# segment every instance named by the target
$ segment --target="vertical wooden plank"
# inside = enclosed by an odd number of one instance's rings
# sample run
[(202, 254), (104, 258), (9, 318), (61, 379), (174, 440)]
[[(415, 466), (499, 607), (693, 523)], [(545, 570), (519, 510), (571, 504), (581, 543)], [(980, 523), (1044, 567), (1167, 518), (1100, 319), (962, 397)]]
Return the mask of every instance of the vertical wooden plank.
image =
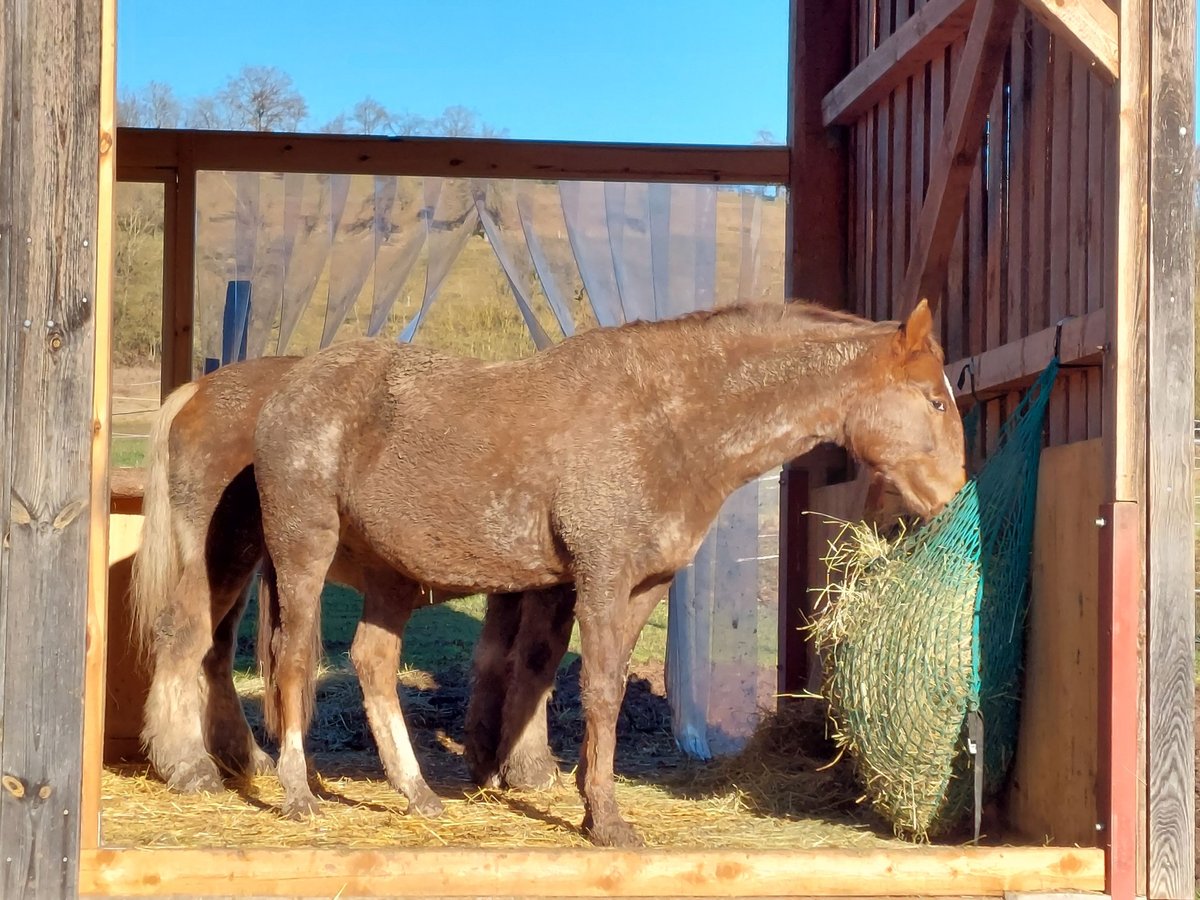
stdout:
[(174, 388), (193, 380), (193, 338), (195, 283), (196, 193), (196, 171), (194, 157), (190, 147), (183, 145), (179, 151), (180, 165), (174, 185), (168, 184), (165, 189), (164, 220), (164, 279), (171, 277), (170, 292), (164, 295), (162, 326), (161, 394), (164, 399)]
[(963, 318), (967, 344), (967, 353), (977, 355), (985, 349), (985, 325), (987, 316), (985, 288), (986, 247), (985, 222), (986, 213), (984, 193), (983, 156), (981, 151), (973, 170), (967, 197), (967, 220), (965, 232), (965, 283), (961, 314)]
[[(848, 154), (845, 129), (826, 129), (823, 123), (820, 100), (849, 71), (852, 6), (842, 0), (792, 0), (789, 31), (789, 132), (790, 174), (786, 232), (785, 297), (806, 297), (836, 309), (846, 307), (848, 266), (845, 254), (848, 234), (847, 189)], [(804, 644), (798, 628), (805, 623), (810, 606), (808, 585), (807, 537), (799, 515), (807, 501), (807, 477), (798, 477), (805, 464), (803, 458), (785, 465), (780, 484), (780, 640), (779, 683), (782, 691), (805, 683), (808, 673)], [(820, 210), (820, 215), (804, 214), (808, 210)]]
[(1005, 227), (1006, 195), (1008, 182), (1005, 153), (1007, 135), (1005, 87), (1010, 77), (1010, 61), (1006, 59), (1000, 78), (995, 86), (988, 121), (986, 191), (986, 244), (985, 299), (986, 305), (984, 349), (990, 349), (1000, 346), (1002, 339), (1001, 324), (1005, 319), (1007, 298), (1004, 288), (1007, 273), (1004, 264), (1004, 251), (1007, 236)]
[(81, 847), (88, 850), (100, 846), (100, 807), (106, 692), (109, 556), (108, 552), (109, 488), (108, 473), (111, 443), (111, 385), (113, 245), (116, 123), (115, 109), (116, 0), (102, 0), (98, 154), (99, 158), (96, 250), (95, 337), (94, 384), (92, 403), (91, 493), (90, 502), (83, 738), (83, 761), (80, 822)]
[(1195, 605), (1193, 481), (1195, 231), (1194, 227), (1194, 94), (1195, 4), (1189, 0), (1153, 0), (1149, 41), (1149, 231), (1148, 514), (1149, 896), (1171, 900), (1191, 900), (1195, 889), (1195, 700), (1194, 661)]
[[(1148, 124), (1149, 120), (1151, 0), (1122, 0), (1119, 20), (1121, 73), (1118, 85), (1118, 156), (1114, 185), (1117, 193), (1115, 297), (1108, 310), (1108, 352), (1105, 356), (1105, 427), (1106, 467), (1112, 481), (1110, 488), (1113, 505), (1135, 504), (1141, 514), (1135, 540), (1127, 540), (1122, 552), (1133, 556), (1137, 589), (1126, 583), (1114, 598), (1114, 617), (1137, 615), (1139, 645), (1146, 646), (1146, 539), (1145, 535), (1148, 247), (1147, 203), (1149, 192)], [(1109, 761), (1111, 807), (1108, 824), (1109, 853), (1108, 890), (1114, 898), (1147, 894), (1147, 761), (1146, 668), (1144, 655), (1138, 655), (1137, 765), (1129, 772), (1126, 760), (1114, 758)], [(1126, 697), (1113, 691), (1113, 719), (1124, 717), (1126, 710), (1116, 707)], [(1137, 807), (1132, 823), (1119, 815), (1131, 801)]]
[(0, 895), (9, 900), (76, 896), (79, 864), (84, 662), (88, 578), (97, 257), (102, 5), (43, 0), (37, 3), (6, 3), (0, 11), (0, 59), (4, 88), (0, 98), (0, 298), (4, 334), (0, 362), (0, 497), (0, 532), (6, 536), (0, 551), (0, 706), (0, 773)]
[(892, 304), (890, 283), (891, 217), (891, 167), (889, 158), (891, 145), (891, 110), (892, 98), (890, 97), (879, 105), (876, 111), (875, 175), (874, 180), (876, 189), (874, 259), (875, 304), (873, 318), (880, 320), (888, 318)]
[[(911, 217), (914, 210), (920, 209), (925, 193), (926, 164), (928, 156), (926, 134), (930, 118), (926, 103), (928, 65), (921, 68), (911, 79), (910, 106), (909, 113), (910, 149), (909, 196), (907, 210), (909, 220), (902, 258), (905, 267), (910, 254)], [(915, 0), (914, 15), (924, 4), (926, 0)]]
[[(945, 301), (941, 305), (945, 307), (947, 320), (947, 353), (952, 358), (963, 358), (970, 352), (966, 334), (966, 322), (963, 315), (965, 290), (964, 285), (964, 261), (967, 245), (968, 210), (964, 209), (960, 217), (947, 268)], [(948, 86), (956, 76), (962, 56), (963, 42), (959, 41), (952, 46), (947, 71), (946, 81)], [(935, 163), (936, 153), (931, 150), (931, 181), (933, 177), (932, 169)], [(939, 132), (938, 142), (943, 137)], [(945, 126), (943, 117), (942, 130)]]
[(1052, 63), (1050, 57), (1049, 34), (1044, 26), (1034, 22), (1032, 31), (1031, 101), (1030, 110), (1028, 192), (1028, 265), (1027, 330), (1031, 334), (1048, 326), (1046, 299), (1048, 287), (1048, 248), (1049, 232), (1047, 195), (1048, 191), (1050, 104)]
[[(899, 85), (894, 93), (892, 114), (891, 173), (891, 203), (890, 270), (888, 278), (888, 318), (895, 318), (894, 309), (907, 261), (909, 209), (911, 195), (909, 181), (911, 166), (910, 158), (912, 137), (909, 113), (913, 84), (910, 77)], [(896, 0), (894, 30), (910, 16), (911, 0)]]
[[(1078, 317), (1087, 311), (1087, 223), (1086, 219), (1087, 197), (1092, 188), (1089, 181), (1088, 154), (1089, 68), (1081, 54), (1071, 54), (1070, 114), (1070, 187), (1068, 240), (1069, 244), (1067, 314)], [(1072, 371), (1068, 380), (1068, 416), (1067, 439), (1072, 442), (1086, 439), (1088, 429), (1087, 376), (1085, 371)]]
[[(1107, 301), (1105, 272), (1108, 258), (1115, 256), (1115, 250), (1105, 242), (1104, 226), (1107, 210), (1105, 199), (1109, 194), (1105, 165), (1106, 154), (1110, 157), (1116, 150), (1106, 146), (1108, 135), (1105, 127), (1106, 99), (1112, 96), (1112, 90), (1089, 77), (1088, 84), (1089, 109), (1088, 120), (1087, 182), (1089, 189), (1086, 203), (1087, 249), (1086, 296), (1085, 307), (1088, 312), (1102, 309)], [(1088, 439), (1101, 437), (1102, 408), (1101, 403), (1101, 371), (1097, 368), (1086, 371), (1087, 389), (1087, 435)]]
[[(1067, 314), (1069, 247), (1069, 204), (1071, 175), (1070, 74), (1071, 58), (1064, 43), (1055, 36), (1051, 38), (1052, 70), (1051, 129), (1049, 202), (1050, 208), (1047, 306), (1050, 325), (1054, 325)], [(1065, 377), (1055, 386), (1048, 412), (1050, 441), (1052, 445), (1065, 442), (1067, 438), (1067, 399), (1069, 378)]]
[[(949, 47), (946, 52), (930, 63), (928, 112), (929, 120), (927, 173), (932, 160), (933, 150), (941, 139), (947, 100), (946, 87), (948, 82), (947, 69), (951, 53)], [(947, 354), (953, 357), (953, 349), (951, 345), (951, 316), (949, 312), (951, 294), (947, 280), (942, 292), (947, 301), (938, 305), (936, 313), (941, 323), (939, 336)], [(954, 258), (953, 250), (951, 258), (951, 266)], [(922, 201), (925, 195), (923, 191)]]
[(1018, 15), (1014, 27), (1014, 38), (1011, 53), (1010, 78), (1011, 87), (1009, 124), (1010, 166), (1007, 190), (1008, 221), (1006, 294), (1007, 314), (1003, 323), (1003, 342), (1014, 341), (1028, 334), (1026, 321), (1028, 294), (1027, 202), (1026, 181), (1029, 165), (1028, 94), (1029, 84), (1027, 76), (1029, 28), (1029, 17), (1023, 9)]

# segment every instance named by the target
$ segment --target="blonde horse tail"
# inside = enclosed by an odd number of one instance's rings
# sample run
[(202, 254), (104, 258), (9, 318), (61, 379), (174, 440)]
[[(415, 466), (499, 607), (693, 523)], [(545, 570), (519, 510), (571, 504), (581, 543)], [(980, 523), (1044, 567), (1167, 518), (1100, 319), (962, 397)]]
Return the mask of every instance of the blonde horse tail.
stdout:
[(169, 604), (181, 572), (180, 556), (170, 500), (169, 467), (169, 440), (172, 423), (179, 412), (192, 398), (199, 389), (194, 382), (178, 387), (165, 399), (154, 421), (149, 435), (146, 474), (143, 498), (143, 525), (141, 545), (132, 562), (131, 585), (133, 629), (139, 649), (144, 654), (151, 649), (156, 622)]

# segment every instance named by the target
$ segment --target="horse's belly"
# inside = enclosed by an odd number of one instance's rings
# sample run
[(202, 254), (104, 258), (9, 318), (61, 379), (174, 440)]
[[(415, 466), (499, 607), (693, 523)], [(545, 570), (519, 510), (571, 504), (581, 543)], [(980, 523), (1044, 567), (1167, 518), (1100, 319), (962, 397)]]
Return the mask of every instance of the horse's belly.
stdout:
[(457, 514), (452, 517), (414, 510), (406, 520), (367, 524), (363, 532), (368, 544), (394, 567), (420, 582), (443, 590), (471, 592), (506, 592), (551, 586), (568, 580), (568, 563), (554, 540), (545, 517), (534, 514), (514, 517), (491, 514), (485, 509), (482, 515)]

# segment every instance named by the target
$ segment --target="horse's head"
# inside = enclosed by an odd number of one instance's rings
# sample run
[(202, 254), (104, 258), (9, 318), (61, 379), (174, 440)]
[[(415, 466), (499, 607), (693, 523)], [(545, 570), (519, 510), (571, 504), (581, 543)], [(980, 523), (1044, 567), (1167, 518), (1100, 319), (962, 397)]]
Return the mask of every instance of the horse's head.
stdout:
[(927, 519), (942, 509), (966, 481), (964, 441), (961, 419), (948, 381), (944, 375), (942, 350), (932, 335), (932, 316), (926, 300), (922, 300), (894, 335), (884, 339), (877, 350), (863, 358), (870, 369), (847, 414), (848, 448), (860, 459), (897, 489), (912, 512)]

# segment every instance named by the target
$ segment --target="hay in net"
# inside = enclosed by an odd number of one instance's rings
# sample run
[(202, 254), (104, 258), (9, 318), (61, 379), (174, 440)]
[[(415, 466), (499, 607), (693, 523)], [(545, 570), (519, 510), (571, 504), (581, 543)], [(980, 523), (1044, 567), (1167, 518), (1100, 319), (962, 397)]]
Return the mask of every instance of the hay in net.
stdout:
[[(983, 720), (983, 798), (991, 797), (1004, 782), (1015, 747), (1037, 471), (1046, 406), (1058, 366), (1053, 360), (1004, 425), (995, 452), (937, 518), (920, 530), (889, 540), (863, 523), (846, 523), (826, 559), (832, 579), (821, 600), (827, 609), (810, 628), (827, 661), (824, 688), (836, 726), (836, 741), (851, 754), (872, 805), (901, 836), (924, 840), (957, 827), (974, 802), (968, 721), (977, 712)], [(969, 436), (973, 433), (978, 406), (963, 421)]]

